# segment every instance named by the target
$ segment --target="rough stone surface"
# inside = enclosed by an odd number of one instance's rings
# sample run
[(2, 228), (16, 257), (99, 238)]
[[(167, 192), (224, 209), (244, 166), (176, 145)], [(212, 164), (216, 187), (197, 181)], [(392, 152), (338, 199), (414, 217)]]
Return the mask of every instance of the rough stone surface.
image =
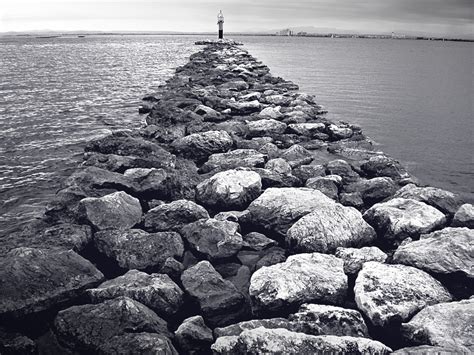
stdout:
[(0, 328), (0, 353), (5, 355), (22, 354), (20, 355), (33, 354), (37, 354), (37, 346), (33, 340), (19, 333), (7, 332)]
[(343, 260), (344, 262), (344, 270), (346, 274), (357, 274), (362, 268), (365, 262), (371, 261), (375, 261), (379, 262), (384, 263), (388, 257), (383, 251), (376, 247), (350, 248), (345, 248), (341, 247), (336, 249), (335, 256)]
[(286, 130), (287, 126), (285, 123), (278, 121), (274, 119), (260, 119), (262, 120), (252, 121), (247, 123), (248, 128), (249, 132), (249, 136), (253, 137), (257, 137), (268, 136), (274, 134), (281, 134)]
[(397, 355), (417, 355), (421, 354), (426, 355), (445, 355), (462, 354), (466, 354), (466, 355), (470, 353), (467, 348), (463, 347), (454, 346), (452, 347), (421, 345), (422, 346), (406, 347), (395, 351), (390, 354)]
[(265, 165), (265, 168), (276, 172), (277, 173), (286, 175), (291, 174), (292, 170), (291, 166), (284, 159), (280, 158), (270, 159)]
[(423, 271), (412, 267), (401, 265), (389, 265), (376, 262), (366, 262), (359, 273), (354, 288), (356, 302), (358, 307), (371, 321), (374, 325), (383, 326), (395, 322), (401, 322), (407, 320), (414, 314), (425, 307), (432, 304), (449, 301), (453, 298), (448, 291), (441, 284), (441, 283)]
[(423, 233), (429, 233), (435, 229), (445, 225), (446, 219), (443, 213), (436, 209), (422, 202), (410, 199), (395, 198), (386, 202), (376, 204), (364, 213), (364, 218), (368, 223), (372, 225), (382, 238), (391, 241), (400, 241), (408, 237), (416, 237)]
[(333, 256), (316, 253), (292, 255), (285, 262), (261, 268), (252, 275), (249, 291), (252, 301), (252, 308), (254, 312), (264, 311), (274, 311), (290, 305), (296, 305), (309, 302), (318, 301), (336, 304), (340, 304), (345, 296), (347, 289), (347, 277), (343, 271), (343, 261)]
[(50, 309), (60, 303), (71, 300), (77, 297), (87, 288), (94, 286), (102, 281), (103, 275), (87, 260), (72, 251), (48, 249), (22, 248), (12, 250), (0, 259), (0, 315), (17, 317)]
[(136, 354), (149, 354), (172, 355), (179, 355), (169, 338), (161, 334), (142, 332), (137, 333), (126, 333), (112, 337), (107, 343), (103, 344), (100, 348), (101, 353), (108, 354), (125, 354), (129, 355)]
[(250, 168), (257, 167), (263, 167), (265, 163), (266, 159), (266, 155), (259, 152), (253, 149), (238, 149), (225, 153), (219, 153), (211, 155), (208, 160), (200, 169), (201, 172), (219, 171), (238, 168), (239, 167), (246, 167)]
[(283, 151), (280, 157), (288, 162), (293, 169), (299, 166), (309, 164), (313, 159), (313, 155), (306, 149), (300, 145), (295, 144)]
[(109, 228), (124, 229), (131, 228), (141, 220), (142, 210), (139, 200), (129, 195), (124, 192), (120, 191), (98, 198), (89, 197), (81, 200), (79, 206), (80, 216), (95, 228), (101, 230)]
[(301, 218), (288, 230), (286, 240), (288, 245), (293, 249), (302, 252), (312, 252), (331, 253), (335, 251), (337, 247), (349, 247), (366, 245), (374, 241), (376, 237), (375, 232), (372, 227), (365, 222), (360, 212), (354, 208), (350, 207), (346, 207), (336, 203), (317, 209)]
[(122, 296), (126, 296), (143, 304), (151, 309), (160, 316), (166, 317), (175, 314), (183, 304), (183, 291), (172, 281), (168, 275), (162, 274), (148, 274), (135, 270), (130, 270), (124, 275), (103, 283), (96, 288), (87, 290), (88, 296), (96, 303)]
[(208, 131), (206, 132), (191, 134), (185, 137), (173, 141), (172, 146), (176, 152), (183, 156), (196, 160), (206, 159), (211, 155), (215, 153), (222, 153), (227, 151), (233, 146), (233, 139), (226, 131)]
[(189, 244), (191, 248), (204, 255), (212, 260), (229, 257), (236, 254), (241, 249), (243, 240), (241, 235), (238, 232), (239, 225), (237, 223), (228, 221), (221, 221), (214, 219), (202, 219), (193, 223), (189, 224), (182, 229), (182, 236)]
[(179, 234), (175, 232), (168, 232), (148, 233), (139, 229), (123, 230), (110, 229), (98, 232), (94, 236), (94, 243), (98, 250), (116, 261), (119, 266), (126, 269), (137, 269), (141, 270), (155, 267), (160, 268), (168, 257), (181, 257), (184, 250), (183, 242)]
[(364, 202), (370, 205), (371, 204), (379, 202), (393, 195), (397, 189), (396, 185), (392, 179), (388, 177), (378, 177), (367, 180), (361, 180), (349, 185), (345, 187), (345, 191), (350, 192), (359, 192)]
[(384, 155), (378, 155), (378, 154), (371, 157), (366, 161), (361, 164), (361, 168), (365, 173), (369, 177), (376, 177), (387, 176), (397, 181), (405, 178), (409, 177), (409, 175), (399, 162), (391, 158)]
[(254, 171), (240, 170), (227, 170), (216, 174), (199, 184), (196, 188), (196, 199), (204, 205), (217, 209), (226, 210), (239, 209), (243, 209), (261, 193), (262, 184), (260, 175)]
[(474, 352), (474, 341), (472, 336), (474, 324), (474, 299), (472, 298), (467, 300), (463, 300), (458, 302), (442, 303), (426, 307), (418, 313), (407, 323), (402, 324), (402, 332), (407, 339), (418, 344), (427, 344), (436, 346), (451, 347), (461, 347), (468, 353)]
[(212, 330), (207, 327), (202, 316), (194, 316), (184, 320), (175, 332), (175, 336), (180, 348), (190, 354), (202, 354), (207, 350), (214, 341)]
[(463, 204), (456, 212), (453, 219), (451, 226), (454, 227), (465, 227), (469, 228), (474, 229), (474, 206), (471, 204)]
[(257, 251), (263, 250), (269, 247), (277, 245), (276, 241), (267, 237), (263, 234), (256, 232), (252, 232), (243, 236), (243, 242), (242, 247), (245, 248)]
[(206, 321), (212, 326), (229, 324), (238, 319), (244, 310), (245, 298), (236, 288), (232, 282), (223, 279), (208, 261), (202, 261), (194, 266), (184, 271), (181, 278), (182, 283), (185, 290), (197, 303), (201, 312)]

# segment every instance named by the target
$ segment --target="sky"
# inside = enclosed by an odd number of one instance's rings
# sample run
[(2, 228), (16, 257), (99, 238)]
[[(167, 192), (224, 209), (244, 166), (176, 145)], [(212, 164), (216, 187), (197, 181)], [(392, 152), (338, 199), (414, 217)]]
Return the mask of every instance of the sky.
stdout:
[(74, 31), (78, 30), (95, 31), (162, 31), (211, 32), (216, 30), (216, 15), (222, 8), (225, 18), (225, 31), (232, 32), (263, 31), (282, 29), (288, 27), (310, 26), (363, 33), (418, 33), (469, 38), (474, 38), (473, 16), (474, 12), (474, 0), (269, 0), (91, 0), (0, 0), (0, 32), (44, 30)]

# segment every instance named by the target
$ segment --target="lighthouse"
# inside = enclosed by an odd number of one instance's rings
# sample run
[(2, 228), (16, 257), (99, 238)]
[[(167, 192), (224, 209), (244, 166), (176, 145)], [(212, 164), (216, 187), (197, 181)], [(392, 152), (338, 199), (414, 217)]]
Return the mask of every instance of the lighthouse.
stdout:
[(222, 13), (222, 11), (221, 9), (217, 17), (218, 21), (217, 23), (218, 25), (218, 37), (219, 39), (223, 39), (223, 31), (224, 17)]

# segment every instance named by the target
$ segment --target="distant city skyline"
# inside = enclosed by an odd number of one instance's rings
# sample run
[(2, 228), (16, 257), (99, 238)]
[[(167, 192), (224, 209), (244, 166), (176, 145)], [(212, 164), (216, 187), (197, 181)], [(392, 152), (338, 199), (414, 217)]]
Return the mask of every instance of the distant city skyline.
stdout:
[(361, 0), (357, 1), (339, 0), (310, 0), (292, 1), (270, 0), (136, 0), (44, 0), (3, 0), (0, 9), (0, 32), (7, 32), (11, 31), (24, 32), (39, 30), (64, 31), (166, 31), (189, 32), (211, 32), (216, 30), (216, 18), (218, 11), (222, 9), (225, 17), (225, 32), (262, 32), (295, 27), (312, 26), (318, 28), (331, 29), (361, 33), (390, 33), (431, 34), (436, 36), (474, 38), (474, 26), (473, 21), (474, 9), (473, 0)]

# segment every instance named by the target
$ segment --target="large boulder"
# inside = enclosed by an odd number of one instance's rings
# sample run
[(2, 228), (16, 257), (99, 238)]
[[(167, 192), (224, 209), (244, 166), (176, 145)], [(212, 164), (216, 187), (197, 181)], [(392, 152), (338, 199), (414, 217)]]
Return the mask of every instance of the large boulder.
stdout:
[(145, 215), (143, 221), (144, 229), (150, 232), (165, 231), (175, 231), (179, 232), (184, 225), (194, 222), (200, 219), (205, 219), (209, 218), (208, 212), (201, 206), (191, 201), (185, 200), (177, 200), (170, 203), (160, 205), (148, 211)]
[(207, 352), (214, 340), (213, 333), (211, 329), (207, 327), (202, 316), (198, 315), (185, 319), (175, 332), (176, 340), (180, 348), (188, 354), (194, 354), (198, 355)]
[(238, 231), (239, 226), (237, 223), (229, 221), (221, 221), (214, 219), (202, 219), (189, 224), (182, 228), (182, 236), (189, 244), (191, 248), (204, 255), (211, 260), (226, 258), (234, 255), (241, 249), (243, 240), (242, 237)]
[[(166, 322), (144, 305), (127, 297), (120, 297), (115, 299), (106, 301), (102, 303), (94, 305), (89, 304), (85, 305), (71, 307), (59, 312), (54, 321), (54, 325), (53, 329), (60, 343), (70, 349), (84, 353), (114, 353), (105, 351), (117, 342), (121, 342), (120, 338), (128, 333), (134, 338), (131, 334), (138, 333), (156, 333), (167, 337), (171, 335), (168, 330)], [(123, 349), (130, 353), (137, 350), (129, 344), (127, 349)]]
[(469, 228), (474, 229), (474, 206), (471, 204), (463, 204), (456, 212), (453, 219), (451, 226), (454, 227), (465, 227)]
[(448, 291), (443, 287), (441, 283), (423, 271), (412, 267), (401, 265), (390, 265), (377, 262), (366, 262), (357, 277), (354, 289), (356, 302), (358, 307), (370, 320), (374, 325), (383, 326), (404, 321), (408, 319), (414, 314), (425, 307), (432, 304), (449, 301), (453, 298)]
[(317, 209), (301, 218), (288, 230), (286, 239), (287, 243), (292, 249), (302, 252), (311, 252), (332, 253), (339, 247), (350, 247), (367, 245), (375, 240), (376, 236), (375, 232), (371, 226), (365, 222), (360, 212), (354, 208), (350, 207), (345, 207), (340, 204), (333, 203), (324, 207), (326, 208)]
[(87, 260), (70, 250), (22, 248), (12, 250), (0, 259), (0, 315), (16, 317), (47, 310), (63, 302), (67, 302), (81, 295), (85, 289), (93, 287), (102, 281), (104, 276)]
[(136, 333), (132, 332), (133, 333), (126, 333), (112, 337), (112, 338), (100, 347), (100, 353), (107, 354), (149, 354), (172, 355), (178, 355), (178, 353), (174, 347), (170, 339), (162, 334), (143, 332)]
[(90, 197), (82, 199), (79, 203), (79, 217), (98, 230), (108, 229), (106, 228), (126, 229), (131, 228), (141, 220), (142, 214), (142, 209), (139, 200), (131, 196), (124, 192), (120, 191), (98, 198)]
[(215, 326), (222, 326), (227, 325), (239, 319), (245, 311), (245, 297), (236, 288), (232, 282), (225, 280), (221, 276), (208, 261), (202, 261), (197, 264), (184, 271), (181, 277), (182, 284), (185, 290), (197, 304), (203, 316), (210, 325)]
[(393, 262), (413, 266), (431, 273), (442, 274), (450, 274), (460, 272), (471, 278), (474, 278), (474, 230), (466, 228), (447, 228), (421, 236), (420, 240), (405, 244), (399, 247), (393, 256)]
[(352, 275), (356, 275), (362, 268), (365, 262), (371, 261), (375, 261), (379, 262), (384, 263), (388, 257), (383, 251), (376, 247), (350, 248), (345, 248), (341, 247), (336, 249), (335, 256), (343, 260), (344, 262), (344, 270), (346, 274)]
[(263, 167), (265, 163), (267, 156), (253, 149), (237, 149), (226, 153), (222, 153), (212, 154), (207, 161), (200, 169), (201, 172), (206, 173), (212, 171), (218, 171), (238, 168), (239, 167), (246, 167), (250, 168), (257, 167)]
[(285, 237), (288, 229), (300, 218), (316, 209), (323, 209), (335, 202), (319, 191), (307, 188), (268, 188), (255, 200), (251, 203), (247, 209), (249, 213), (248, 218), (249, 222), (257, 228), (266, 230), (275, 233), (281, 237)]
[(101, 190), (110, 189), (127, 191), (129, 192), (134, 190), (133, 182), (128, 178), (122, 174), (113, 172), (93, 166), (88, 167), (77, 170), (64, 181), (64, 185), (70, 188), (76, 188), (90, 194), (91, 190)]
[(271, 119), (263, 119), (255, 121), (251, 121), (247, 123), (248, 129), (248, 135), (251, 137), (255, 137), (270, 136), (276, 134), (281, 134), (286, 130), (287, 126), (285, 123), (269, 118)]
[(346, 192), (359, 192), (362, 198), (365, 203), (370, 205), (381, 201), (393, 195), (397, 189), (396, 185), (392, 179), (388, 177), (377, 177), (372, 179), (364, 180), (360, 180), (347, 186), (344, 188)]
[(437, 209), (422, 202), (410, 199), (395, 198), (386, 202), (376, 204), (366, 211), (363, 216), (366, 221), (373, 226), (380, 236), (388, 241), (393, 242), (401, 241), (408, 237), (417, 237), (423, 233), (428, 233), (436, 229), (445, 225), (446, 221), (445, 215)]
[(392, 350), (380, 342), (365, 338), (357, 337), (325, 335), (317, 336), (297, 332), (293, 332), (286, 329), (268, 329), (261, 327), (256, 329), (248, 330), (243, 331), (239, 336), (221, 337), (211, 347), (215, 354), (320, 354), (346, 353), (357, 354), (389, 354)]
[(240, 170), (229, 170), (220, 172), (205, 180), (196, 187), (196, 199), (204, 205), (211, 207), (215, 209), (224, 210), (243, 209), (261, 193), (262, 184), (260, 175), (254, 171)]
[(94, 236), (94, 244), (98, 250), (117, 262), (120, 267), (127, 269), (137, 269), (141, 270), (149, 268), (161, 268), (168, 257), (175, 257), (180, 258), (184, 251), (183, 241), (178, 233), (174, 232), (168, 232), (148, 233), (139, 229), (122, 230), (112, 229), (97, 232)]
[(142, 199), (163, 199), (168, 197), (168, 185), (169, 174), (166, 170), (153, 168), (148, 169), (146, 168), (135, 168), (133, 169), (129, 169), (124, 172), (124, 176), (133, 181), (134, 185), (134, 195), (135, 195)]
[(84, 155), (84, 161), (81, 166), (92, 166), (103, 169), (113, 172), (122, 173), (126, 170), (132, 168), (149, 168), (155, 165), (146, 159), (146, 157), (126, 156), (119, 155), (115, 154), (103, 154), (95, 152), (85, 152)]
[(288, 162), (292, 168), (296, 168), (299, 166), (309, 164), (313, 159), (313, 155), (306, 149), (300, 145), (295, 144), (283, 151), (280, 157)]
[(386, 176), (391, 178), (397, 181), (409, 177), (409, 175), (404, 167), (402, 167), (400, 163), (392, 158), (382, 155), (377, 154), (377, 155), (372, 156), (366, 161), (361, 164), (361, 168), (364, 173), (369, 177), (379, 177)]
[(309, 302), (322, 302), (336, 304), (342, 303), (347, 291), (347, 277), (344, 273), (342, 260), (330, 255), (315, 253), (291, 255), (285, 262), (258, 269), (251, 277), (249, 292), (252, 302), (252, 309), (256, 314), (265, 311), (274, 311), (283, 309), (289, 305), (293, 306)]
[(122, 296), (126, 296), (139, 302), (145, 305), (161, 316), (166, 317), (171, 316), (177, 312), (183, 303), (183, 291), (165, 274), (150, 274), (135, 270), (130, 270), (125, 274), (114, 279), (106, 281), (95, 288), (87, 290), (87, 295), (96, 303)]
[(292, 133), (295, 133), (300, 135), (307, 136), (312, 138), (323, 132), (325, 129), (325, 124), (320, 122), (309, 122), (307, 123), (299, 123), (289, 124), (289, 128)]
[(185, 157), (200, 161), (207, 158), (211, 155), (217, 153), (222, 153), (227, 151), (233, 146), (233, 139), (226, 131), (207, 131), (205, 132), (191, 134), (185, 137), (173, 141), (172, 146), (175, 151)]
[(402, 324), (402, 332), (405, 338), (417, 344), (426, 344), (451, 348), (461, 347), (462, 351), (466, 353), (470, 353), (474, 352), (474, 343), (472, 329), (474, 322), (474, 298), (457, 302), (441, 303), (429, 306), (425, 308), (418, 313), (407, 323)]

